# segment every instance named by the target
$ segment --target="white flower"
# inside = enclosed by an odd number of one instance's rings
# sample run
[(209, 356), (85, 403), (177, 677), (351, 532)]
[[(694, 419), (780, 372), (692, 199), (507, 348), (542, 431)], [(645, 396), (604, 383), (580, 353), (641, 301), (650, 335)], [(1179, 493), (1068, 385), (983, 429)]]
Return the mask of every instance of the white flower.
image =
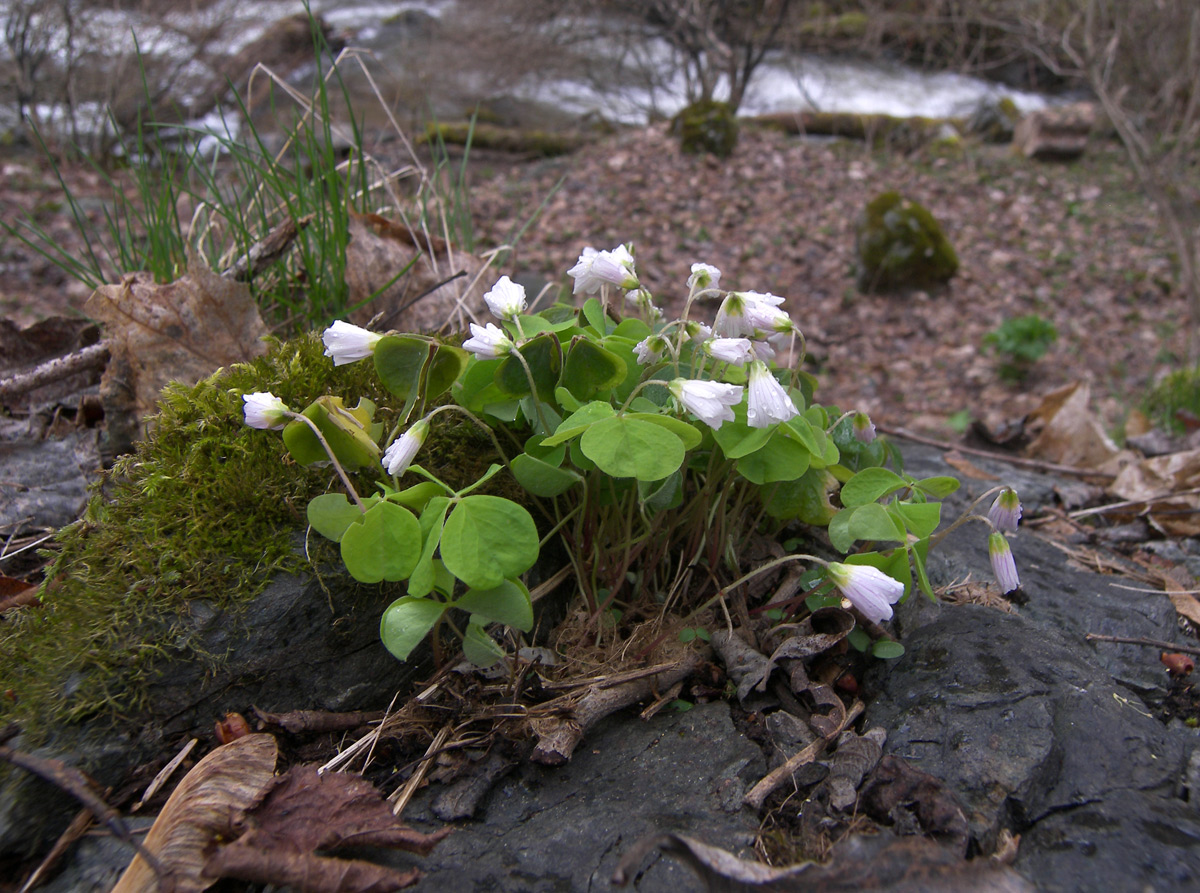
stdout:
[(525, 310), (527, 304), (525, 288), (521, 285), (513, 282), (506, 274), (498, 280), (491, 290), (484, 295), (484, 299), (491, 313), (499, 319), (514, 320)]
[(767, 337), (767, 332), (781, 331), (774, 327), (786, 320), (790, 330), (790, 320), (784, 312), (777, 309), (784, 299), (769, 293), (747, 292), (729, 292), (720, 306), (713, 327), (715, 333), (722, 337), (734, 337), (749, 336), (761, 339)]
[(338, 320), (325, 330), (322, 337), (325, 348), (324, 355), (333, 359), (335, 366), (351, 363), (372, 356), (376, 345), (383, 336), (354, 325)]
[(471, 352), (480, 360), (486, 360), (508, 355), (514, 347), (513, 342), (502, 329), (492, 323), (481, 326), (475, 323), (469, 323), (472, 337), (463, 343), (463, 348)]
[(718, 287), (721, 275), (721, 271), (714, 266), (703, 263), (693, 263), (691, 267), (691, 274), (687, 281), (688, 288), (693, 290), (710, 288), (714, 289)]
[(1002, 592), (1006, 594), (1020, 588), (1020, 584), (1014, 558), (1006, 538), (1000, 533), (991, 533), (988, 540), (988, 549), (993, 571)]
[(765, 361), (769, 361), (774, 359), (776, 355), (775, 347), (767, 340), (757, 340), (752, 342), (754, 355), (758, 359)]
[(643, 365), (647, 365), (658, 362), (668, 345), (666, 339), (661, 335), (650, 335), (634, 346), (634, 351), (639, 363)]
[(703, 348), (707, 354), (719, 360), (741, 366), (750, 360), (752, 348), (749, 339), (743, 338), (712, 338), (704, 343)]
[(706, 340), (712, 336), (712, 329), (708, 325), (690, 320), (683, 323), (683, 330), (687, 340), (697, 340), (702, 341)]
[(573, 294), (593, 294), (600, 289), (602, 282), (592, 275), (592, 264), (598, 253), (596, 249), (589, 246), (583, 249), (576, 264), (568, 271), (568, 275), (575, 279)]
[(876, 427), (865, 413), (860, 412), (856, 412), (852, 420), (852, 428), (855, 438), (863, 444), (869, 444), (875, 440), (876, 436)]
[(245, 423), (253, 428), (279, 430), (287, 424), (289, 408), (284, 404), (282, 400), (269, 392), (257, 392), (243, 395)]
[(765, 363), (761, 361), (754, 361), (750, 366), (748, 374), (748, 392), (747, 422), (751, 427), (764, 428), (776, 422), (783, 422), (797, 415), (798, 411), (784, 388), (769, 371)]
[(741, 386), (703, 380), (693, 380), (678, 378), (669, 383), (670, 391), (683, 406), (702, 421), (714, 429), (719, 429), (724, 421), (731, 421), (735, 418), (731, 407), (741, 402), (743, 389)]
[(388, 446), (382, 458), (382, 464), (389, 474), (395, 476), (401, 475), (407, 470), (416, 454), (425, 441), (430, 426), (427, 419), (421, 419), (410, 427), (403, 435)]
[[(635, 272), (633, 256), (626, 246), (621, 245), (611, 251), (602, 251), (595, 254), (591, 259), (587, 275), (594, 285), (589, 289), (589, 293), (598, 289), (600, 285), (610, 284), (626, 290), (639, 289), (640, 283)], [(581, 287), (577, 279), (576, 292)]]
[(860, 613), (871, 622), (878, 624), (893, 617), (892, 606), (903, 597), (905, 585), (874, 567), (867, 565), (851, 565), (832, 562), (827, 569), (829, 578)]
[(1016, 491), (1010, 488), (1005, 488), (1000, 493), (986, 515), (998, 532), (1016, 532), (1023, 511)]

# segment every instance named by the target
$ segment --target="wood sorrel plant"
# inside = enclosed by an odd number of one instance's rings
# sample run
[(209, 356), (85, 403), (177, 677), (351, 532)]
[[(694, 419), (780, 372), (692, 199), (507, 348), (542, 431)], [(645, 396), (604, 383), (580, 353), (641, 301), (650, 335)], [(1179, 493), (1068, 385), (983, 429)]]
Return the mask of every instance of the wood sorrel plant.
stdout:
[[(504, 653), (484, 628), (494, 622), (528, 632), (533, 622), (530, 593), (521, 579), (550, 537), (559, 536), (592, 616), (615, 606), (680, 610), (690, 614), (758, 574), (793, 560), (810, 564), (808, 608), (847, 598), (866, 621), (890, 620), (893, 606), (916, 586), (934, 597), (925, 569), (928, 549), (941, 520), (941, 499), (960, 485), (952, 477), (915, 478), (882, 466), (891, 454), (865, 415), (813, 403), (814, 378), (799, 370), (804, 338), (775, 295), (721, 290), (717, 268), (693, 264), (682, 316), (666, 321), (638, 277), (630, 246), (611, 251), (585, 250), (570, 272), (583, 307), (560, 305), (529, 315), (523, 288), (503, 276), (484, 298), (497, 323), (471, 324), (471, 337), (459, 347), (425, 335), (373, 333), (338, 321), (323, 334), (327, 354), (337, 365), (371, 358), (384, 387), (404, 404), (381, 450), (382, 429), (368, 400), (350, 409), (336, 396), (322, 396), (298, 414), (267, 393), (245, 396), (246, 422), (258, 428), (280, 428), (290, 454), (302, 464), (332, 460), (348, 493), (318, 495), (307, 508), (312, 528), (338, 543), (348, 572), (361, 582), (407, 581), (409, 592), (384, 611), (382, 641), (401, 660), (442, 623), (453, 625), (452, 607), (470, 617), (460, 634), (467, 659), (488, 666)], [(446, 413), (459, 413), (489, 434), (498, 460), (477, 481), (457, 491), (415, 462), (432, 426)], [(839, 563), (804, 554), (788, 555), (743, 573), (740, 560), (755, 533), (775, 533), (792, 520), (826, 528), (834, 549), (849, 556)], [(995, 532), (989, 549), (1006, 589), (1017, 585), (1005, 534), (1021, 511), (1014, 492), (1005, 491), (984, 521)], [(502, 470), (512, 475), (546, 523), (544, 539), (527, 507), (508, 499), (474, 491)], [(386, 472), (373, 495), (355, 494), (345, 470), (375, 467)], [(712, 329), (688, 317), (699, 298), (721, 299)], [(896, 643), (876, 642), (880, 657), (903, 652)], [(795, 358), (792, 369), (779, 368), (774, 359), (782, 351)], [(866, 648), (871, 640), (861, 631), (853, 641)], [(424, 479), (403, 487), (404, 477)]]

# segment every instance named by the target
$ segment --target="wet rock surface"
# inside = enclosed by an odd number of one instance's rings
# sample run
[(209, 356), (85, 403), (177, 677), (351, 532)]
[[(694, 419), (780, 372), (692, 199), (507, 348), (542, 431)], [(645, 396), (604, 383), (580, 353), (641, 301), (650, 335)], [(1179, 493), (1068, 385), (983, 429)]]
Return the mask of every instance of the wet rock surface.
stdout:
[[(1022, 835), (1015, 868), (1042, 891), (1171, 891), (1194, 889), (1200, 880), (1200, 792), (1190, 790), (1186, 768), (1200, 750), (1200, 732), (1155, 718), (1155, 706), (1166, 693), (1166, 678), (1154, 649), (1085, 641), (1087, 631), (1182, 641), (1167, 596), (1118, 588), (1125, 581), (1072, 567), (1063, 550), (1024, 528), (1012, 541), (1028, 601), (1011, 613), (978, 605), (933, 604), (918, 595), (899, 608), (894, 624), (907, 653), (897, 661), (876, 664), (861, 690), (869, 705), (861, 727), (881, 726), (890, 732), (884, 751), (941, 780), (963, 805), (971, 833), (971, 851), (988, 852), (1003, 830)], [(508, 772), (484, 798), (475, 818), (456, 822), (457, 831), (426, 858), (395, 855), (382, 857), (428, 873), (417, 890), (604, 890), (619, 857), (643, 834), (674, 830), (746, 856), (760, 818), (740, 804), (744, 791), (767, 770), (761, 750), (734, 727), (727, 704), (713, 703), (643, 721), (630, 711), (607, 719), (588, 735), (569, 764), (554, 770), (522, 763)], [(982, 528), (968, 526), (952, 534), (929, 561), (935, 586), (964, 578), (991, 581)], [(1018, 487), (1029, 517), (1054, 498), (1055, 479), (980, 459), (977, 464)], [(90, 839), (49, 890), (90, 890), (81, 871), (100, 877), (101, 850), (122, 866), (130, 854)], [(647, 891), (698, 889), (688, 869), (660, 856), (647, 862), (632, 888)], [(411, 803), (405, 817), (423, 831), (440, 824), (433, 805), (446, 788), (434, 784)], [(936, 450), (906, 447), (907, 471), (918, 476), (950, 473)], [(995, 482), (966, 479), (943, 515), (949, 519)], [(297, 699), (309, 683), (297, 675), (291, 689)], [(254, 696), (244, 688), (231, 700), (239, 705)], [(331, 705), (347, 703), (322, 688)], [(258, 647), (270, 633), (259, 629)]]

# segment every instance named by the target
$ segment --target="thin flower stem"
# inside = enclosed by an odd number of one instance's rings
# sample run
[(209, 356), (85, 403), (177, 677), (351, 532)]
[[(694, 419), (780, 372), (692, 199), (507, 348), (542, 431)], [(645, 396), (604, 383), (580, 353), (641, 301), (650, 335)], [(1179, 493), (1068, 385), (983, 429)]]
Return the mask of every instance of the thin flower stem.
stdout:
[(347, 491), (359, 509), (361, 513), (365, 514), (367, 510), (333, 451), (316, 424), (305, 415), (287, 410), (285, 415), (306, 424), (319, 441), (340, 477)]
[(537, 393), (537, 388), (532, 373), (531, 369), (519, 349), (514, 347), (510, 352), (510, 356), (515, 356), (525, 372), (531, 391), (530, 397), (533, 401), (535, 410), (540, 421), (547, 436), (552, 433), (550, 426), (543, 412), (542, 403)]
[(816, 556), (802, 553), (797, 553), (772, 560), (744, 575), (721, 589), (713, 596), (689, 613), (684, 620), (685, 624), (698, 614), (702, 612), (724, 597), (727, 592), (747, 582), (757, 576), (791, 562), (801, 560), (806, 560), (818, 563), (824, 566), (828, 566), (829, 562)]
[(651, 385), (656, 385), (669, 388), (669, 383), (658, 379), (647, 379), (638, 383), (625, 400), (617, 414), (620, 415), (626, 412), (633, 398), (644, 388)]
[(998, 532), (990, 519), (975, 512), (975, 509), (990, 497), (1005, 489), (1005, 486), (997, 486), (986, 491), (971, 504), (960, 517), (944, 530), (930, 536), (930, 546), (934, 547), (953, 531), (969, 521), (974, 520), (984, 521), (994, 532)]

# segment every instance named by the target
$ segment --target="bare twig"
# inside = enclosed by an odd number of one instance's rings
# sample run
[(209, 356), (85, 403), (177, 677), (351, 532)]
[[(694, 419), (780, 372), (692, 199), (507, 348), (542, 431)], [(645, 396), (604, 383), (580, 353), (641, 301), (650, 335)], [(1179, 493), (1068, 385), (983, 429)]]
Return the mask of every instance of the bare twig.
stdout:
[(935, 447), (947, 451), (952, 450), (1035, 470), (1084, 477), (1099, 478), (1109, 480), (1115, 479), (1115, 474), (1101, 471), (1013, 456), (998, 452), (969, 447), (919, 435), (901, 428), (887, 428), (883, 426), (876, 426), (880, 432), (913, 442)]
[(1200, 655), (1200, 647), (1182, 645), (1161, 640), (1138, 637), (1111, 636), (1099, 634), (1087, 633), (1085, 639), (1089, 641), (1100, 641), (1121, 644), (1131, 644), (1164, 649), (1187, 654)]
[(4, 400), (26, 393), (51, 382), (58, 381), (78, 373), (104, 367), (109, 357), (109, 349), (106, 341), (101, 341), (82, 349), (45, 362), (31, 370), (0, 379), (0, 400)]

